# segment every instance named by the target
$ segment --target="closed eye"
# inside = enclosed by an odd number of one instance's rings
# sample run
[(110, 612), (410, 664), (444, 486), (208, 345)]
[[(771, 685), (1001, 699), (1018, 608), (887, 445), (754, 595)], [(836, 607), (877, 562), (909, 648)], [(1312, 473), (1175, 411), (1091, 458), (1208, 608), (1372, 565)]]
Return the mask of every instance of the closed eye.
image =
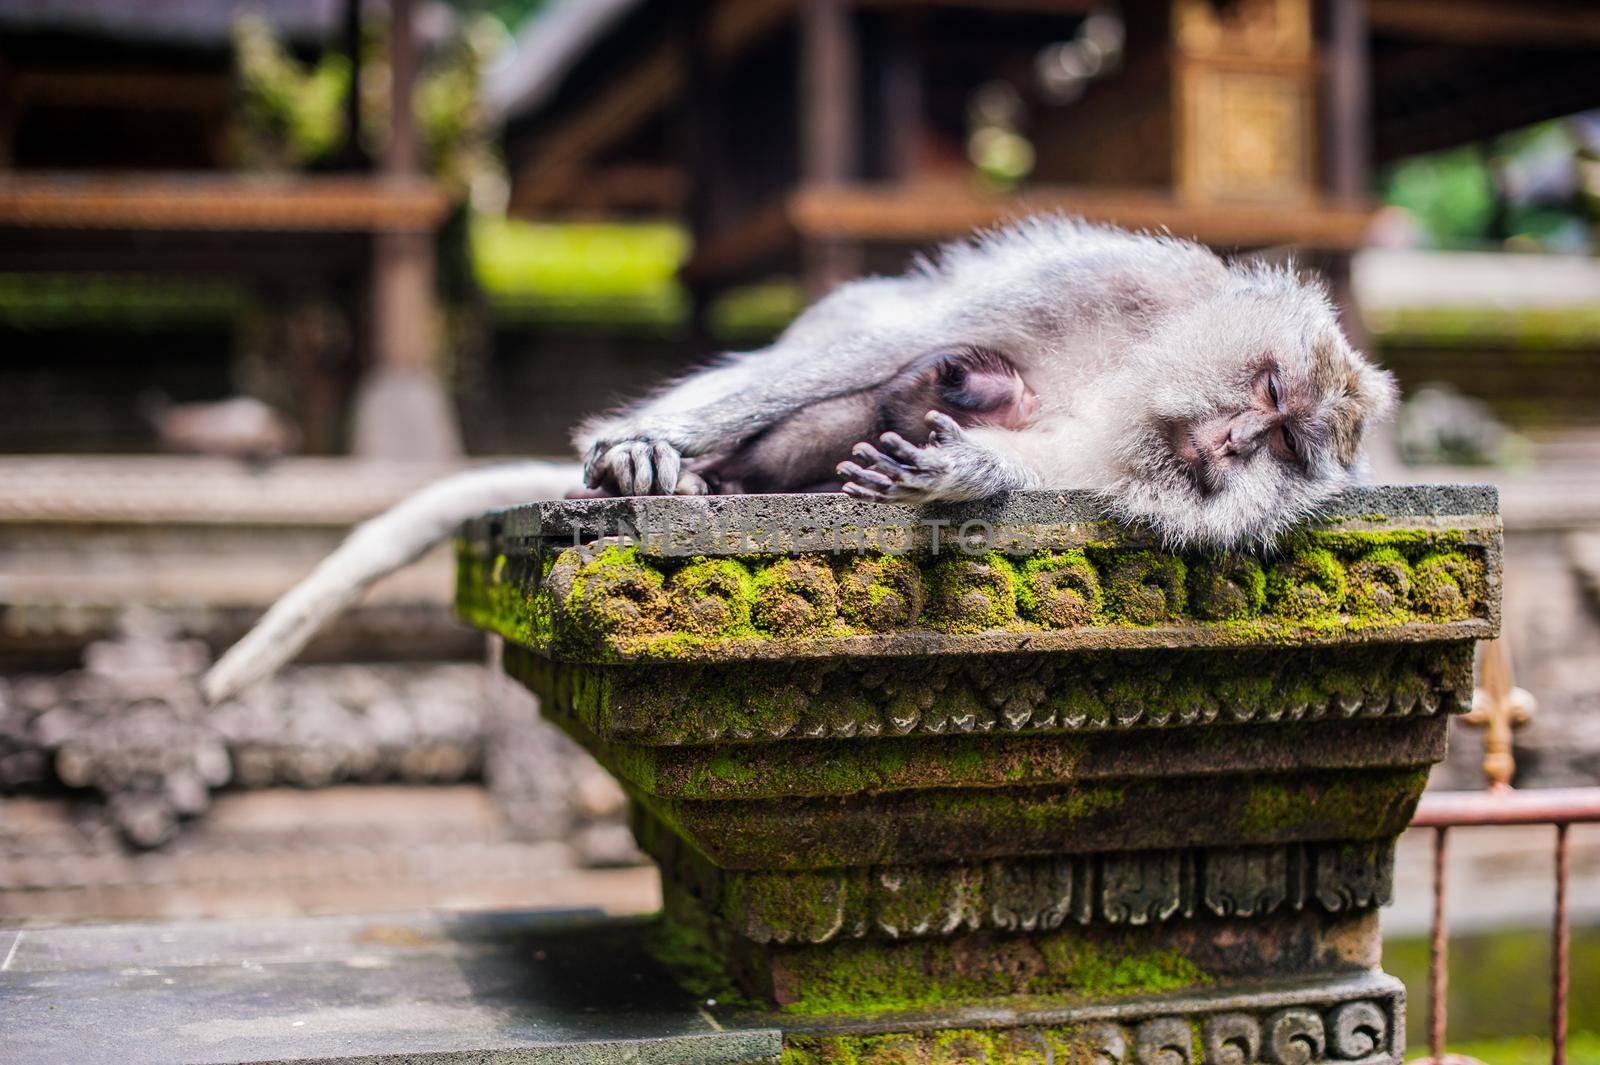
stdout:
[(1279, 428), (1283, 446), (1289, 457), (1303, 467), (1306, 463), (1306, 457), (1301, 445), (1301, 440), (1288, 423), (1283, 423)]

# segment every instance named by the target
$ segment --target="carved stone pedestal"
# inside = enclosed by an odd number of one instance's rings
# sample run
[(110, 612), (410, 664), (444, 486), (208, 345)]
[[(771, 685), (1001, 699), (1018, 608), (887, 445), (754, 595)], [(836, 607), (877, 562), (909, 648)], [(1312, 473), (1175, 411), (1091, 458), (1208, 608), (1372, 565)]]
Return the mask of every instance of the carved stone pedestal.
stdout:
[(458, 607), (463, 616), (506, 637), (505, 668), (542, 696), (544, 712), (594, 753), (629, 790), (638, 842), (661, 862), (666, 898), (660, 953), (709, 998), (735, 995), (781, 1026), (795, 1061), (1398, 1062), (1404, 989), (1380, 971), (1376, 910), (1391, 894), (1392, 848), (1445, 744), (1446, 716), (1469, 707), (1473, 642), (1497, 631), (1500, 529), (1492, 489), (1368, 489), (1347, 496), (1268, 559), (1174, 554), (1101, 520), (1086, 496), (1045, 492), (943, 511), (859, 504), (840, 496), (601, 500), (535, 504), (472, 524), (461, 543)]

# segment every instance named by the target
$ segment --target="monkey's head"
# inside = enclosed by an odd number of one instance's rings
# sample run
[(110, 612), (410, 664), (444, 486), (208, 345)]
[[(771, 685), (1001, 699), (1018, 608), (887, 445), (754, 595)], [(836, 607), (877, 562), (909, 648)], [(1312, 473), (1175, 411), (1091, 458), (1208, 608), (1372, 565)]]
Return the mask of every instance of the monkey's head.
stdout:
[(1325, 291), (1282, 269), (1238, 269), (1225, 290), (1163, 320), (1137, 349), (1128, 382), (1143, 391), (1138, 430), (1125, 436), (1116, 500), (1128, 517), (1147, 522), (1172, 544), (1231, 548), (1270, 541), (1364, 473), (1363, 436), (1368, 423), (1392, 410), (1396, 391), (1392, 377), (1357, 353), (1344, 337)]

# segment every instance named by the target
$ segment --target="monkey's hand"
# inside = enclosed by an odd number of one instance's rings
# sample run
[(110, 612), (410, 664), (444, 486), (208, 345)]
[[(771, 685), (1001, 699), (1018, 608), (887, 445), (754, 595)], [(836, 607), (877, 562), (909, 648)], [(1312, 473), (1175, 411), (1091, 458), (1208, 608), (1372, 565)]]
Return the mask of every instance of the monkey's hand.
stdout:
[(664, 440), (642, 437), (618, 440), (600, 439), (588, 449), (584, 462), (584, 480), (588, 487), (622, 495), (704, 494), (707, 490), (705, 480), (683, 468), (683, 457), (677, 448)]
[(837, 473), (844, 478), (843, 491), (857, 498), (881, 501), (915, 503), (977, 499), (1021, 484), (1013, 484), (1006, 458), (973, 439), (949, 416), (932, 410), (925, 417), (932, 430), (927, 445), (919, 447), (893, 431), (882, 434), (877, 447), (867, 441), (856, 444), (851, 452), (859, 462), (847, 461), (837, 466)]

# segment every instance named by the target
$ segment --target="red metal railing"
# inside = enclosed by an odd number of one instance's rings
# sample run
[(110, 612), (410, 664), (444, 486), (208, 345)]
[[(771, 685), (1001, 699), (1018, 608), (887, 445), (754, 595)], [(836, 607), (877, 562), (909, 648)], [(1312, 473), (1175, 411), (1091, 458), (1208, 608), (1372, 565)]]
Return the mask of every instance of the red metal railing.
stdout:
[(1529, 719), (1534, 708), (1532, 697), (1512, 684), (1509, 654), (1502, 639), (1487, 644), (1479, 669), (1480, 681), (1467, 722), (1485, 728), (1484, 771), (1491, 785), (1487, 791), (1426, 793), (1419, 804), (1411, 827), (1433, 829), (1433, 905), (1430, 970), (1429, 1065), (1482, 1065), (1471, 1058), (1444, 1054), (1447, 1021), (1448, 957), (1445, 868), (1450, 829), (1483, 826), (1550, 824), (1555, 832), (1555, 910), (1552, 933), (1552, 1063), (1566, 1065), (1570, 932), (1568, 913), (1569, 855), (1568, 828), (1573, 823), (1600, 822), (1600, 787), (1517, 791), (1508, 784), (1513, 774), (1512, 730)]

